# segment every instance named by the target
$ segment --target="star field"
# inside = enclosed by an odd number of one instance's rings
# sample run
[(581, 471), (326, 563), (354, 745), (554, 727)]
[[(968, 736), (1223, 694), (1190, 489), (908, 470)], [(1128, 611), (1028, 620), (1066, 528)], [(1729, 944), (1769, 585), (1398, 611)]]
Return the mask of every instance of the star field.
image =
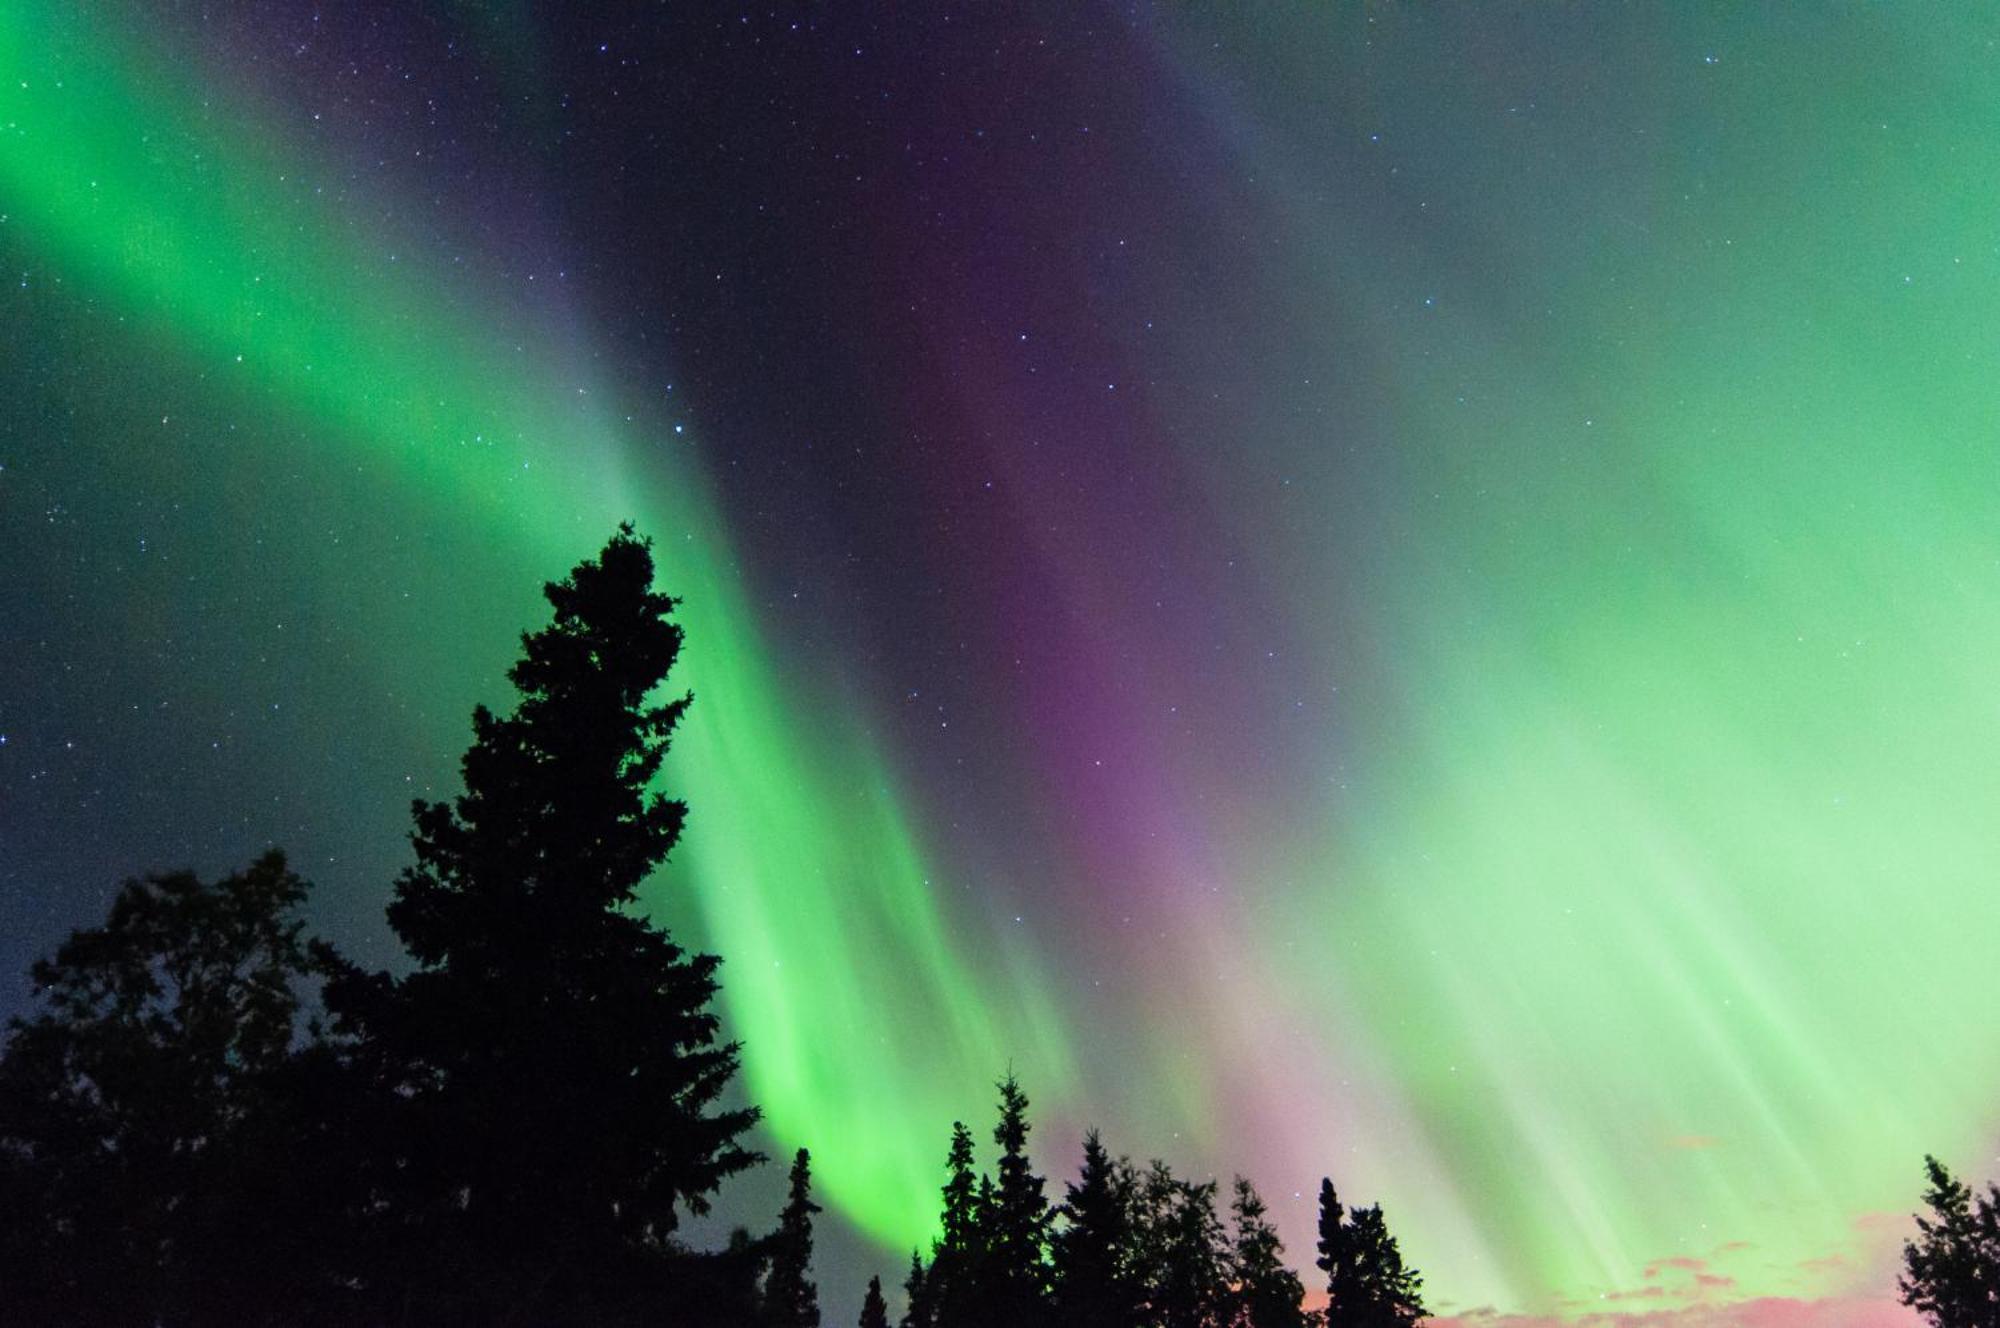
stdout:
[[(409, 799), (449, 793), (473, 703), (494, 700), (539, 588), (629, 516), (650, 535), (689, 632), (684, 681), (697, 695), (670, 769), (692, 821), (656, 893), (659, 916), (724, 957), (724, 1005), (772, 1151), (810, 1145), (829, 1211), (829, 1298), (899, 1265), (932, 1218), (946, 1132), (1011, 1062), (1037, 1102), (1046, 1169), (1065, 1174), (1083, 1127), (1193, 1173), (1254, 1176), (1298, 1256), (1319, 1175), (1384, 1206), (1445, 1311), (1713, 1310), (1782, 1298), (1875, 1314), (1926, 1150), (1982, 1175), (2000, 1089), (1992, 1009), (2000, 728), (1986, 662), (2000, 652), (2000, 502), (1994, 471), (2000, 26), (1972, 9), (1801, 11), (1506, 5), (1194, 13), (1149, 5), (577, 10), (502, 4), (93, 7), (23, 0), (0, 15), (0, 866), (0, 1006), (23, 1008), (26, 967), (138, 870), (233, 867), (275, 842), (316, 882), (316, 921), (365, 961), (392, 960), (379, 912), (404, 853)], [(765, 1222), (776, 1179), (724, 1196), (726, 1221)]]

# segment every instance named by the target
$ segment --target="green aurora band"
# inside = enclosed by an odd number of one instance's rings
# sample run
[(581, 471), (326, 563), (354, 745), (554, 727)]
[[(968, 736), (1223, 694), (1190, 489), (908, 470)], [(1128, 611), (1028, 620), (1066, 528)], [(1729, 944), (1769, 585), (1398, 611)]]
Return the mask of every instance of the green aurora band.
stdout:
[[(430, 521), (465, 528), (458, 548), (484, 579), (529, 585), (592, 551), (622, 518), (662, 536), (661, 579), (682, 601), (688, 647), (674, 681), (699, 697), (677, 738), (668, 784), (696, 791), (688, 833), (662, 889), (690, 880), (706, 942), (727, 956), (727, 1015), (747, 1044), (748, 1091), (781, 1143), (841, 1139), (815, 1168), (820, 1184), (872, 1236), (905, 1247), (932, 1227), (936, 1143), (1009, 1058), (1053, 1092), (1068, 1080), (1063, 1029), (1026, 954), (998, 954), (991, 974), (953, 942), (891, 781), (857, 729), (769, 664), (696, 468), (657, 448), (640, 471), (623, 417), (588, 403), (617, 395), (583, 375), (557, 378), (543, 330), (462, 317), (442, 275), (405, 260), (394, 280), (382, 276), (377, 249), (392, 240), (325, 211), (283, 163), (296, 149), (235, 121), (216, 98), (197, 96), (160, 62), (66, 5), (19, 4), (0, 16), (0, 207), (94, 303), (98, 334), (131, 337), (135, 354), (167, 353), (241, 377), (272, 408), (306, 421), (320, 456), (295, 458), (340, 484), (359, 471), (387, 471)], [(503, 654), (485, 654), (485, 673), (454, 679), (421, 741), (437, 752), (463, 747), (470, 700), (497, 693)], [(516, 595), (482, 620), (454, 616), (449, 636), (507, 644), (536, 610)], [(950, 1038), (915, 1048), (888, 1035), (897, 1010), (930, 1008)], [(466, 673), (446, 641), (428, 663), (441, 677)], [(848, 978), (885, 952), (899, 962), (868, 985)], [(869, 1073), (855, 1075), (848, 1052), (871, 1028)], [(887, 1085), (910, 1114), (885, 1118), (877, 1098)], [(319, 594), (337, 603), (344, 569), (331, 566)], [(801, 985), (820, 994), (812, 1003), (788, 999)]]
[[(812, 1146), (826, 1195), (873, 1238), (904, 1249), (931, 1227), (943, 1132), (1010, 1059), (1056, 1119), (1073, 1124), (1119, 1077), (1149, 1086), (1111, 1136), (1300, 1185), (1333, 1168), (1346, 1194), (1377, 1198), (1441, 1300), (1532, 1312), (1881, 1293), (1890, 1215), (1911, 1207), (1926, 1149), (1976, 1172), (2000, 1129), (1999, 999), (2000, 647), (2000, 22), (1968, 10), (1650, 15), (1622, 27), (1477, 18), (1375, 7), (1270, 22), (1177, 20), (1158, 60), (1217, 122), (1287, 249), (1316, 255), (1244, 296), (1299, 336), (1297, 363), (1237, 366), (1251, 400), (1289, 400), (1284, 370), (1371, 346), (1353, 412), (1375, 436), (1363, 462), (1280, 415), (1197, 420), (1218, 454), (1195, 458), (1223, 515), (1261, 512), (1255, 451), (1281, 452), (1301, 491), (1343, 494), (1312, 520), (1268, 525), (1247, 560), (1310, 654), (1362, 692), (1325, 763), (1329, 792), (1260, 822), (1199, 826), (1209, 872), (1240, 891), (1240, 908), (1190, 908), (1167, 954), (1208, 955), (1232, 978), (1222, 999), (1166, 970), (1142, 979), (1162, 1011), (1208, 1011), (1195, 1033), (1164, 1016), (1119, 1047), (1026, 927), (992, 939), (955, 912), (946, 846), (927, 843), (865, 711), (769, 648), (693, 448), (627, 411), (628, 387), (597, 370), (587, 335), (449, 269), (434, 240), (389, 234), (361, 199), (321, 200), (293, 165), (312, 153), (74, 6), (19, 0), (0, 11), (0, 214), (71, 289), (64, 316), (286, 421), (313, 449), (285, 459), (335, 489), (387, 493), (434, 528), (423, 572), (434, 600), (469, 593), (433, 638), (354, 667), (426, 694), (412, 749), (454, 751), (534, 605), (526, 592), (629, 516), (660, 539), (664, 581), (683, 598), (693, 707), (670, 775), (694, 813), (658, 908), (724, 955), (727, 1013), (775, 1138)], [(1328, 184), (1316, 150), (1330, 122), (1382, 125), (1376, 209)], [(1222, 1083), (1270, 1084), (1267, 1138), (1230, 1137)], [(302, 555), (295, 573), (337, 604), (352, 569)], [(1554, 61), (1596, 71), (1541, 94), (1534, 81)], [(911, 1010), (948, 1035), (913, 1046), (896, 1033)], [(1186, 336), (1190, 364), (1232, 353)], [(1306, 1228), (1281, 1200), (1295, 1256)]]
[[(1281, 326), (1324, 331), (1330, 359), (1359, 339), (1388, 367), (1371, 396), (1384, 438), (1352, 524), (1322, 523), (1268, 556), (1299, 623), (1329, 621), (1315, 588), (1341, 584), (1367, 608), (1362, 636), (1311, 643), (1358, 674), (1394, 674), (1353, 723), (1347, 793), (1284, 849), (1245, 842), (1230, 865), (1244, 879), (1293, 883), (1263, 942), (1273, 966), (1302, 929), (1333, 939), (1316, 983), (1320, 1016), (1363, 1039), (1389, 1093), (1386, 1135), (1359, 1152), (1351, 1186), (1386, 1196), (1423, 1265), (1462, 1307), (1646, 1309), (1715, 1298), (1881, 1293), (1927, 1149), (1981, 1170), (2000, 1126), (2000, 965), (2000, 674), (2000, 94), (1991, 11), (1712, 11), (1663, 6), (1600, 25), (1581, 11), (1356, 9), (1287, 27), (1186, 30), (1170, 58), (1195, 86), (1232, 88), (1235, 151), (1275, 199), (1286, 244), (1320, 254), (1319, 279), (1260, 290)], [(1301, 155), (1300, 90), (1381, 133), (1376, 174), (1402, 229), (1383, 235)], [(1323, 315), (1359, 298), (1362, 332), (1336, 341)]]

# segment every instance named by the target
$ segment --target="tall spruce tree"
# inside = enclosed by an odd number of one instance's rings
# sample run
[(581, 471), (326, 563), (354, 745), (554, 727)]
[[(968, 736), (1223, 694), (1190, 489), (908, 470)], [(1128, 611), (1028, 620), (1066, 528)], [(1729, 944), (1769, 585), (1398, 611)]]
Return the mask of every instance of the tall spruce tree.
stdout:
[(992, 1250), (990, 1222), (995, 1209), (995, 1192), (992, 1176), (981, 1172), (974, 1200), (974, 1243), (963, 1276), (953, 1284), (953, 1294), (940, 1311), (940, 1324), (945, 1328), (998, 1328), (997, 1302), (992, 1294), (991, 1260)]
[(1174, 1229), (1174, 1214), (1183, 1185), (1164, 1161), (1155, 1158), (1144, 1172), (1133, 1174), (1132, 1223), (1133, 1227), (1131, 1272), (1141, 1300), (1141, 1322), (1155, 1328), (1162, 1319)]
[(942, 1190), (941, 1233), (935, 1244), (925, 1284), (929, 1312), (937, 1328), (967, 1328), (975, 1323), (980, 1305), (979, 1284), (985, 1257), (985, 1201), (981, 1190), (990, 1191), (990, 1179), (975, 1175), (973, 1137), (964, 1122), (954, 1122), (947, 1160), (947, 1178)]
[(415, 804), (415, 864), (400, 877), (388, 918), (417, 963), (406, 979), (357, 976), (328, 992), (345, 1029), (360, 1036), (395, 1155), (379, 1173), (380, 1199), (404, 1259), (403, 1312), (469, 1320), (504, 1315), (532, 1318), (608, 1296), (636, 1256), (661, 1247), (685, 1211), (703, 1213), (720, 1182), (758, 1159), (738, 1142), (756, 1113), (718, 1104), (737, 1067), (737, 1046), (718, 1041), (716, 957), (688, 953), (640, 913), (637, 891), (677, 842), (687, 807), (652, 790), (672, 734), (693, 698), (657, 699), (683, 643), (670, 598), (654, 589), (650, 546), (626, 526), (568, 577), (545, 588), (553, 622), (523, 639), (523, 655), (509, 673), (520, 700), (506, 717), (479, 706), (463, 768), (465, 791), (455, 802)]
[(1268, 1218), (1266, 1207), (1249, 1180), (1240, 1176), (1235, 1180), (1232, 1214), (1235, 1229), (1232, 1274), (1235, 1285), (1230, 1328), (1306, 1328), (1307, 1320), (1303, 1304), (1304, 1286), (1296, 1273), (1282, 1261), (1283, 1246), (1277, 1231)]
[(993, 1136), (998, 1147), (997, 1180), (989, 1199), (985, 1223), (986, 1256), (981, 1280), (986, 1321), (1000, 1328), (1028, 1328), (1045, 1323), (1048, 1316), (1048, 1236), (1052, 1215), (1044, 1190), (1044, 1178), (1034, 1173), (1027, 1153), (1029, 1100), (1011, 1071), (998, 1085), (1000, 1114)]
[(809, 1278), (813, 1249), (812, 1218), (822, 1210), (811, 1198), (810, 1154), (803, 1147), (797, 1151), (790, 1172), (788, 1198), (771, 1245), (771, 1264), (765, 1287), (765, 1321), (772, 1328), (817, 1328), (821, 1320), (816, 1284)]
[(1134, 1206), (1136, 1181), (1128, 1162), (1112, 1158), (1094, 1129), (1085, 1136), (1083, 1162), (1077, 1181), (1067, 1184), (1065, 1202), (1060, 1211), (1064, 1223), (1052, 1236), (1052, 1275), (1055, 1321), (1073, 1328), (1137, 1328), (1141, 1321), (1143, 1290), (1135, 1270)]
[(1321, 1186), (1317, 1267), (1327, 1274), (1328, 1306), (1326, 1313), (1327, 1328), (1409, 1328), (1426, 1314), (1420, 1295), (1421, 1279), (1415, 1270), (1405, 1268), (1395, 1240), (1389, 1233), (1379, 1205), (1345, 1212), (1330, 1179), (1324, 1179)]
[[(1352, 1235), (1346, 1220), (1346, 1211), (1330, 1178), (1323, 1178), (1319, 1194), (1317, 1256), (1314, 1264), (1326, 1277), (1326, 1288), (1330, 1297), (1327, 1318), (1330, 1325), (1344, 1325), (1349, 1321), (1335, 1318), (1334, 1296), (1358, 1305), (1360, 1294), (1356, 1282)], [(1350, 1307), (1344, 1304), (1341, 1313)]]
[(1159, 1259), (1153, 1315), (1160, 1328), (1222, 1328), (1230, 1309), (1230, 1264), (1227, 1237), (1215, 1207), (1215, 1182), (1176, 1182), (1164, 1194), (1158, 1217)]
[(866, 1289), (858, 1321), (858, 1328), (889, 1328), (887, 1304), (883, 1296), (880, 1277), (872, 1276)]
[(905, 1312), (899, 1321), (900, 1328), (933, 1328), (936, 1318), (933, 1306), (932, 1282), (919, 1252), (913, 1249), (908, 1271), (904, 1283), (906, 1298)]

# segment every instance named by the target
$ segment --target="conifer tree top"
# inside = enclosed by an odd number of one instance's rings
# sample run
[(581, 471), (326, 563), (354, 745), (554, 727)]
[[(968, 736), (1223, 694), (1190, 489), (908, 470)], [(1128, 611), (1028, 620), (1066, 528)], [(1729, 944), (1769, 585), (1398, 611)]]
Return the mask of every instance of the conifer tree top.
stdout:
[(679, 838), (687, 807), (652, 789), (673, 732), (692, 696), (657, 699), (683, 644), (673, 598), (654, 589), (650, 545), (625, 524), (599, 552), (544, 588), (552, 619), (522, 638), (522, 655), (509, 674), (519, 695), (510, 714), (476, 708), (459, 799), (415, 804), (415, 864), (400, 876), (388, 918), (418, 962), (406, 979), (354, 987), (348, 1022), (374, 1036), (408, 1090), (405, 1104), (436, 1137), (422, 1152), (436, 1208), (476, 1231), (538, 1232), (543, 1244), (616, 1251), (622, 1243), (657, 1243), (678, 1227), (678, 1209), (701, 1214), (721, 1181), (757, 1160), (737, 1141), (757, 1113), (720, 1102), (739, 1060), (712, 1007), (719, 960), (687, 951), (629, 906)]
[(670, 616), (677, 600), (654, 589), (650, 544), (625, 524), (598, 554), (543, 590), (553, 612), (549, 625), (522, 636), (523, 654), (508, 674), (520, 694), (515, 710), (502, 718), (481, 705), (473, 714), (475, 740), (463, 759), (465, 791), (453, 804), (417, 802), (412, 839), (418, 862), (401, 880), (389, 920), (421, 963), (434, 964), (483, 930), (465, 923), (474, 901), (532, 900), (535, 924), (551, 942), (563, 935), (562, 918), (586, 916), (635, 901), (639, 887), (676, 844), (686, 815), (685, 803), (651, 791), (675, 727), (693, 698), (688, 694), (657, 703), (654, 698), (677, 659), (684, 637)]

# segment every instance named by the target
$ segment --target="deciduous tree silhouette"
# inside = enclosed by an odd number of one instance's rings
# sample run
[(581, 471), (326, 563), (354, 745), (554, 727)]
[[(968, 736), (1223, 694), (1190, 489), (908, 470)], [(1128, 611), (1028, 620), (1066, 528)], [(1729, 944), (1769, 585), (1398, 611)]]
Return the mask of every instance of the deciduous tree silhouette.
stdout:
[(332, 952), (306, 940), (295, 914), (308, 889), (274, 851), (212, 885), (182, 871), (125, 883), (102, 926), (78, 931), (31, 972), (45, 1008), (12, 1024), (0, 1071), (0, 1309), (14, 1322), (175, 1325), (297, 1321), (296, 1304), (312, 1296), (321, 1215), (312, 1208), (312, 1158), (297, 1147), (311, 1132), (301, 1117), (298, 1066), (317, 1047), (318, 1029), (301, 1017), (300, 991), (327, 970)]
[(2000, 1186), (1990, 1186), (1986, 1194), (1977, 1197), (1934, 1157), (1926, 1156), (1925, 1166), (1929, 1187), (1923, 1196), (1930, 1216), (1917, 1215), (1918, 1237), (1904, 1245), (1904, 1273), (1899, 1280), (1900, 1299), (1938, 1328), (1993, 1328), (2000, 1323)]
[(545, 587), (553, 622), (523, 639), (523, 654), (509, 674), (520, 696), (511, 715), (474, 710), (474, 741), (463, 760), (465, 792), (452, 803), (416, 803), (415, 864), (399, 879), (388, 918), (418, 965), (405, 979), (355, 975), (329, 989), (329, 1003), (364, 1049), (355, 1062), (372, 1082), (388, 1156), (377, 1156), (375, 1205), (404, 1260), (402, 1312), (465, 1321), (586, 1316), (629, 1281), (634, 1261), (664, 1250), (682, 1211), (703, 1212), (721, 1181), (757, 1160), (738, 1141), (756, 1113), (719, 1104), (737, 1066), (737, 1047), (718, 1040), (716, 957), (686, 952), (639, 911), (638, 889), (676, 844), (687, 808), (652, 790), (673, 731), (692, 699), (656, 696), (683, 644), (671, 598), (654, 590), (650, 547), (627, 526), (565, 579)]
[(816, 1285), (810, 1278), (813, 1245), (812, 1218), (822, 1210), (811, 1198), (810, 1157), (808, 1149), (798, 1149), (790, 1172), (788, 1197), (777, 1231), (771, 1241), (771, 1264), (765, 1287), (764, 1320), (773, 1328), (818, 1328), (821, 1318)]
[[(184, 873), (128, 883), (103, 927), (82, 931), (33, 971), (46, 1011), (15, 1023), (0, 1062), (0, 1319), (158, 1328), (413, 1323), (818, 1328), (810, 1155), (798, 1150), (778, 1231), (758, 1241), (737, 1230), (724, 1251), (697, 1255), (675, 1240), (682, 1212), (704, 1212), (721, 1181), (757, 1160), (739, 1141), (756, 1113), (722, 1102), (738, 1061), (712, 1014), (718, 959), (685, 951), (643, 917), (637, 891), (676, 843), (687, 810), (653, 790), (673, 730), (692, 699), (656, 697), (682, 645), (645, 542), (623, 526), (598, 555), (546, 590), (554, 621), (524, 639), (511, 714), (476, 709), (461, 798), (415, 804), (415, 864), (398, 880), (388, 919), (415, 961), (407, 976), (362, 972), (303, 935), (293, 914), (306, 888), (275, 853), (211, 887)], [(1011, 1072), (998, 1083), (997, 1178), (976, 1171), (972, 1131), (954, 1123), (931, 1262), (912, 1252), (902, 1328), (1307, 1328), (1299, 1281), (1252, 1186), (1236, 1181), (1233, 1241), (1216, 1212), (1216, 1184), (1182, 1182), (1160, 1161), (1142, 1176), (1092, 1133), (1059, 1215), (1028, 1155), (1030, 1100)], [(1977, 1201), (1932, 1160), (1931, 1217), (1906, 1253), (1905, 1298), (1943, 1328), (1995, 1328), (2000, 1189)], [(1328, 1328), (1411, 1328), (1424, 1307), (1377, 1207), (1347, 1212), (1323, 1183), (1319, 1254), (1332, 1299)], [(301, 992), (322, 980), (334, 1036), (301, 1015)], [(875, 1278), (862, 1307), (862, 1328), (887, 1328), (888, 1308)]]

